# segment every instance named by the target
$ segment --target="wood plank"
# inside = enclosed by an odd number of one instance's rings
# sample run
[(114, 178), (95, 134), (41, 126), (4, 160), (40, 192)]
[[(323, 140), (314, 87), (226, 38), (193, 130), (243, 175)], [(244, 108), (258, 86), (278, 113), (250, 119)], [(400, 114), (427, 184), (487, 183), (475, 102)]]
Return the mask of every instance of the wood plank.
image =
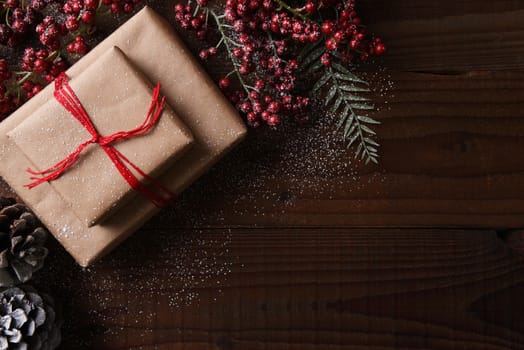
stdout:
[(365, 166), (352, 161), (352, 151), (347, 151), (339, 136), (334, 134), (334, 120), (321, 116), (324, 122), (302, 128), (294, 126), (280, 131), (256, 131), (235, 151), (182, 195), (173, 208), (164, 211), (155, 223), (187, 228), (193, 225), (288, 226), (449, 226), (507, 228), (524, 227), (524, 164), (520, 158), (524, 151), (524, 74), (515, 72), (488, 72), (456, 75), (438, 75), (414, 73), (390, 73), (394, 86), (383, 96), (375, 94), (380, 110), (372, 115), (384, 123), (376, 128), (382, 145), (380, 166)]
[(58, 248), (48, 262), (48, 269), (39, 276), (42, 289), (52, 289), (65, 305), (66, 315), (64, 349), (263, 349), (509, 349), (524, 349), (524, 313), (507, 310), (523, 310), (522, 293), (524, 289), (524, 258), (512, 254), (491, 231), (459, 230), (441, 230), (255, 229), (174, 231), (170, 226), (154, 227), (150, 225), (118, 248), (116, 252), (87, 271), (76, 268), (68, 256)]
[(401, 0), (392, 1), (386, 0), (369, 0), (360, 2), (366, 22), (371, 30), (382, 36), (388, 44), (389, 50), (383, 64), (393, 69), (414, 71), (458, 71), (481, 70), (524, 69), (524, 2), (508, 0), (491, 1), (487, 0), (433, 1)]

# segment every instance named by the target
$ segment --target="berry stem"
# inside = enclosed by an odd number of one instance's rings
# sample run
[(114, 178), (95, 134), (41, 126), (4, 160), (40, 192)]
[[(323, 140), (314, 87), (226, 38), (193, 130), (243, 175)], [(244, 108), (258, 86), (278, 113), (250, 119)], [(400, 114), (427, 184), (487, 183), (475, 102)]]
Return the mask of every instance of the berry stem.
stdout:
[(300, 18), (306, 22), (310, 21), (310, 19), (306, 16), (302, 14), (298, 11), (290, 6), (282, 0), (275, 0), (276, 3), (282, 8), (284, 8), (295, 16)]
[(195, 8), (194, 13), (193, 11), (193, 16), (194, 18), (199, 11), (200, 9), (200, 7), (198, 4)]
[(5, 22), (8, 27), (12, 29), (12, 25), (9, 22), (9, 16), (11, 9), (9, 8), (8, 7), (5, 13)]
[(17, 85), (21, 86), (21, 85), (32, 77), (33, 73), (34, 72), (26, 72), (24, 76), (19, 80), (17, 81)]
[(54, 50), (47, 56), (46, 60), (52, 62), (56, 61), (54, 60), (60, 57), (60, 51), (58, 50)]
[(234, 70), (240, 83), (247, 94), (249, 94), (249, 90), (242, 77), (238, 69), (238, 64), (232, 52), (230, 44), (239, 45), (233, 41), (226, 33), (224, 29), (224, 25), (221, 21), (221, 18), (212, 10), (206, 10), (211, 14), (215, 20), (217, 24), (217, 28), (221, 36), (220, 42), (224, 43), (227, 53), (233, 65)]

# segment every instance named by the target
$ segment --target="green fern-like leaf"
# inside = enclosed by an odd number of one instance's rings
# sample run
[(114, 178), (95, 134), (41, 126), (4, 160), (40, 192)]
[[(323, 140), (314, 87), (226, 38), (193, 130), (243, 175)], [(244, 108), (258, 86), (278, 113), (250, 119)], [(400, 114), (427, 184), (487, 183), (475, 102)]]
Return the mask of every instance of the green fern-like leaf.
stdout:
[(340, 64), (334, 64), (330, 67), (326, 68), (312, 89), (312, 93), (315, 94), (322, 90), (327, 92), (324, 97), (324, 102), (330, 112), (339, 115), (340, 118), (338, 128), (343, 130), (343, 137), (346, 142), (348, 147), (355, 147), (355, 157), (362, 159), (367, 163), (371, 162), (378, 163), (378, 149), (379, 145), (373, 138), (376, 133), (370, 126), (381, 123), (376, 120), (361, 113), (372, 110), (375, 108), (368, 98), (360, 94), (371, 92), (366, 82), (358, 77)]
[(304, 72), (308, 72), (310, 73), (318, 71), (322, 66), (320, 59), (321, 56), (325, 51), (324, 45), (320, 41), (312, 44), (306, 45), (297, 58), (300, 63), (300, 69)]
[(312, 96), (322, 95), (324, 104), (332, 114), (339, 116), (338, 129), (347, 143), (347, 147), (355, 147), (355, 158), (363, 159), (367, 163), (371, 162), (378, 163), (378, 150), (379, 144), (374, 140), (375, 132), (370, 126), (381, 123), (365, 114), (368, 111), (374, 110), (375, 106), (366, 95), (371, 92), (367, 82), (358, 76), (348, 68), (340, 63), (340, 54), (332, 52), (332, 62), (330, 67), (325, 67), (320, 63), (320, 58), (325, 51), (324, 45), (319, 42), (305, 46), (298, 58), (302, 73), (308, 75), (321, 75), (310, 90)]

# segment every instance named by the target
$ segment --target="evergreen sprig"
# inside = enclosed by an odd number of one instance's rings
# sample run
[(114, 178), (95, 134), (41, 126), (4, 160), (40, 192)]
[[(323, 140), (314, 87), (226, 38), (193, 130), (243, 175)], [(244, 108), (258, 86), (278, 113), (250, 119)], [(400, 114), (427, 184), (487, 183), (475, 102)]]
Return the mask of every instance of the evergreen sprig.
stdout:
[(299, 60), (306, 74), (314, 74), (320, 76), (309, 92), (314, 96), (324, 95), (324, 105), (332, 113), (340, 118), (337, 130), (341, 130), (344, 139), (347, 143), (347, 147), (355, 147), (355, 157), (365, 160), (366, 164), (370, 162), (378, 163), (378, 149), (379, 145), (374, 138), (376, 134), (370, 126), (380, 122), (366, 115), (367, 111), (375, 110), (375, 106), (365, 95), (371, 92), (368, 83), (342, 64), (339, 55), (333, 55), (331, 65), (327, 67), (323, 66), (320, 59), (325, 50), (324, 45), (315, 45), (305, 49), (299, 56)]

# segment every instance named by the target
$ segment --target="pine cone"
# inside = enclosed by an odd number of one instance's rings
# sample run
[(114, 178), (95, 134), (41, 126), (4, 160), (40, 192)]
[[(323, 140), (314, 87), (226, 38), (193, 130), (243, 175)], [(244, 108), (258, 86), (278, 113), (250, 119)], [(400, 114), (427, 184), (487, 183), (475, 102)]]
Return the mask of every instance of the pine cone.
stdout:
[(51, 297), (45, 294), (39, 295), (32, 287), (26, 286), (21, 287), (14, 287), (3, 290), (0, 294), (0, 350), (12, 349), (19, 350), (49, 350), (56, 349), (61, 341), (60, 324), (57, 320), (53, 301)]
[(24, 204), (16, 203), (14, 199), (8, 198), (0, 197), (0, 287), (6, 287), (15, 285), (26, 282), (31, 278), (33, 273), (41, 268), (49, 250), (43, 246), (47, 236), (47, 231), (42, 227), (39, 221), (33, 213), (32, 214)]

